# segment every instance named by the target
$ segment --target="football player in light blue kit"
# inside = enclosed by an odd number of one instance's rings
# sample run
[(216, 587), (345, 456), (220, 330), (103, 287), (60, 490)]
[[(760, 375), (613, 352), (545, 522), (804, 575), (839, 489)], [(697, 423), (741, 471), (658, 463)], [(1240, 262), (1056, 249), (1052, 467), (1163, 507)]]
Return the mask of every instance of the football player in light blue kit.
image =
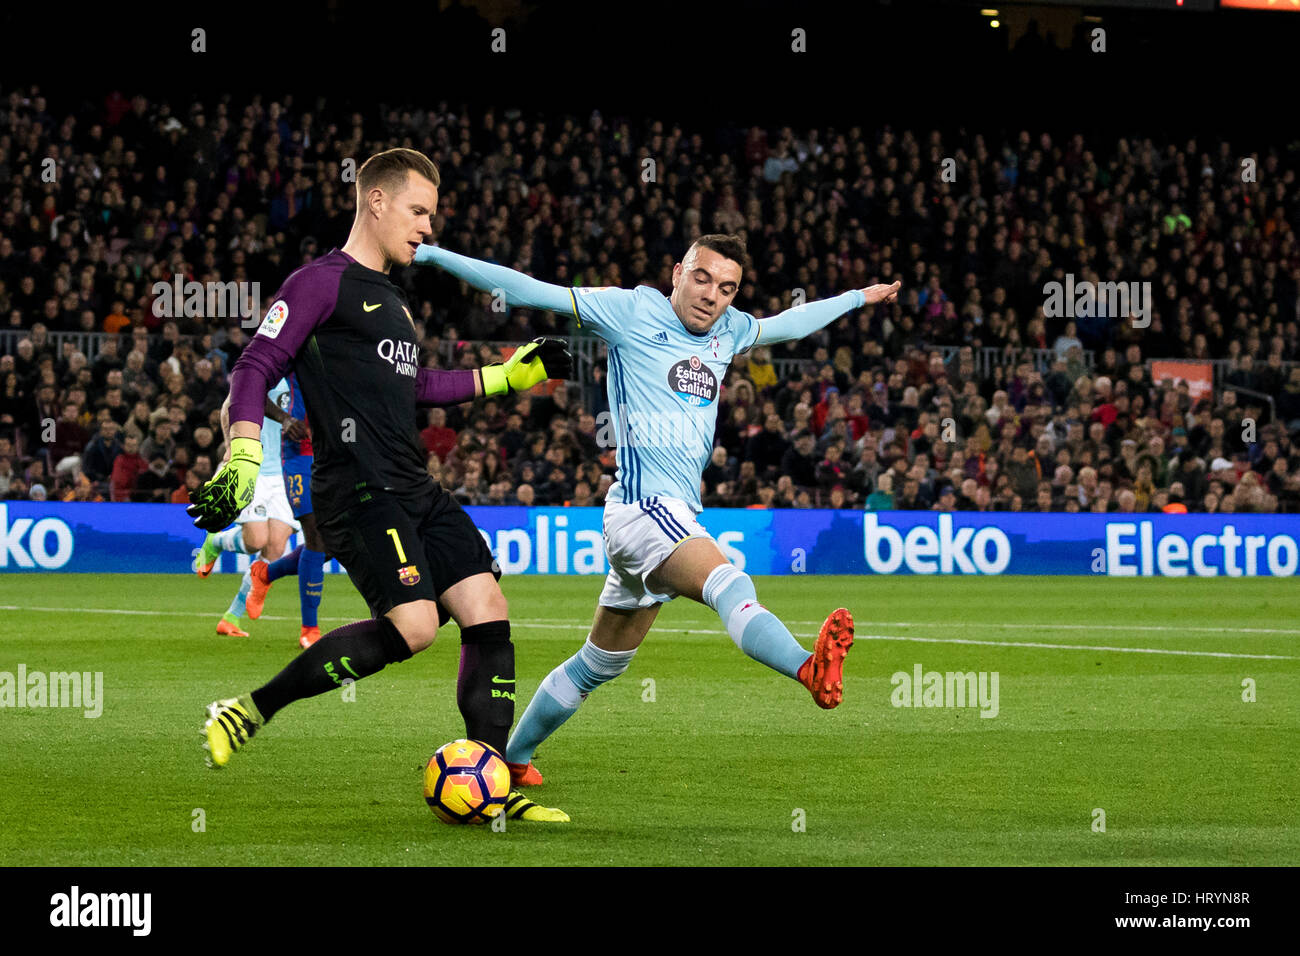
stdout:
[(853, 619), (844, 607), (833, 611), (824, 622), (812, 654), (798, 643), (781, 621), (758, 602), (752, 578), (730, 563), (695, 517), (702, 509), (698, 486), (712, 450), (721, 385), (733, 356), (752, 347), (805, 337), (854, 308), (896, 300), (900, 284), (874, 285), (758, 319), (731, 306), (748, 260), (742, 239), (715, 234), (698, 239), (674, 268), (671, 297), (649, 287), (571, 289), (539, 281), (512, 270), (425, 245), (417, 251), (415, 262), (435, 264), (479, 290), (500, 290), (508, 304), (574, 315), (580, 327), (600, 336), (609, 346), (608, 398), (618, 438), (617, 480), (606, 495), (604, 537), (610, 568), (586, 645), (545, 678), (509, 740), (507, 756), (516, 785), (539, 784), (543, 779), (531, 761), (536, 747), (573, 714), (593, 689), (625, 672), (663, 603), (681, 594), (716, 610), (733, 640), (745, 654), (804, 684), (821, 708), (834, 708), (842, 699), (842, 662), (853, 642)]

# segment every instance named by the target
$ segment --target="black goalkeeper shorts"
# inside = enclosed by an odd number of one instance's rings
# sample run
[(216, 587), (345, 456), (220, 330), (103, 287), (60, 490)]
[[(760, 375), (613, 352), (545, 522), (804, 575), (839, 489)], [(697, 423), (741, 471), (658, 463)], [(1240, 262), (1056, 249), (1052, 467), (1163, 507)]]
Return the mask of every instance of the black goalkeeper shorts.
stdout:
[(370, 499), (326, 517), (317, 510), (318, 528), (329, 554), (339, 560), (377, 618), (394, 607), (417, 599), (435, 600), (457, 582), (479, 573), (491, 573), (499, 580), (501, 571), (477, 527), (455, 499), (440, 490), (422, 514), (412, 515), (397, 498), (383, 491), (372, 491)]

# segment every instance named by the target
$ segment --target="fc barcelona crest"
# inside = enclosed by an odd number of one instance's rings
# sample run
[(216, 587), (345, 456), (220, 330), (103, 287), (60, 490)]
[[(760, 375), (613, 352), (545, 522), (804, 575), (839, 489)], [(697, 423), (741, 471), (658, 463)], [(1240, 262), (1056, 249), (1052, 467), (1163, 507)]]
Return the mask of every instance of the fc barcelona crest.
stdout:
[(409, 565), (398, 569), (399, 580), (406, 586), (415, 586), (420, 580), (420, 575), (415, 565)]

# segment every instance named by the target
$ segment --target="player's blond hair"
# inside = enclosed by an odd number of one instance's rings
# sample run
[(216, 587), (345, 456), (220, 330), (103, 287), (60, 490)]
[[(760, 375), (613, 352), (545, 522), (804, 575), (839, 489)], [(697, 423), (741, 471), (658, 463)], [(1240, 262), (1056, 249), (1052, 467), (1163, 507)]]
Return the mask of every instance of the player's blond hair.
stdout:
[(373, 155), (361, 166), (357, 176), (358, 206), (362, 205), (362, 199), (370, 189), (377, 187), (395, 194), (405, 187), (409, 172), (413, 172), (432, 182), (435, 187), (440, 186), (440, 174), (435, 164), (421, 152), (407, 148), (394, 148)]

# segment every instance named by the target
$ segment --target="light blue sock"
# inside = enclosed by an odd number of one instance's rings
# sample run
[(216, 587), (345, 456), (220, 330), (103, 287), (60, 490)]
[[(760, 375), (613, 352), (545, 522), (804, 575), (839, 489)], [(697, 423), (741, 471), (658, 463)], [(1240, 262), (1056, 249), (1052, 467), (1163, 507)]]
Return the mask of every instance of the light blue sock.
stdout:
[(622, 674), (628, 667), (636, 651), (607, 651), (596, 647), (589, 639), (576, 654), (549, 673), (530, 702), (508, 742), (506, 758), (510, 763), (525, 764), (530, 762), (538, 745), (575, 713), (583, 700), (600, 685)]
[(702, 591), (704, 602), (718, 613), (734, 642), (746, 655), (794, 679), (812, 653), (800, 645), (781, 621), (758, 602), (753, 580), (733, 565), (723, 564), (714, 569), (707, 578)]
[(247, 597), (251, 589), (251, 576), (249, 572), (245, 570), (240, 586), (236, 595), (232, 601), (227, 613), (239, 618), (245, 614)]
[(250, 553), (245, 549), (242, 526), (236, 525), (226, 530), (214, 535), (214, 544), (222, 551), (228, 551), (245, 554)]

